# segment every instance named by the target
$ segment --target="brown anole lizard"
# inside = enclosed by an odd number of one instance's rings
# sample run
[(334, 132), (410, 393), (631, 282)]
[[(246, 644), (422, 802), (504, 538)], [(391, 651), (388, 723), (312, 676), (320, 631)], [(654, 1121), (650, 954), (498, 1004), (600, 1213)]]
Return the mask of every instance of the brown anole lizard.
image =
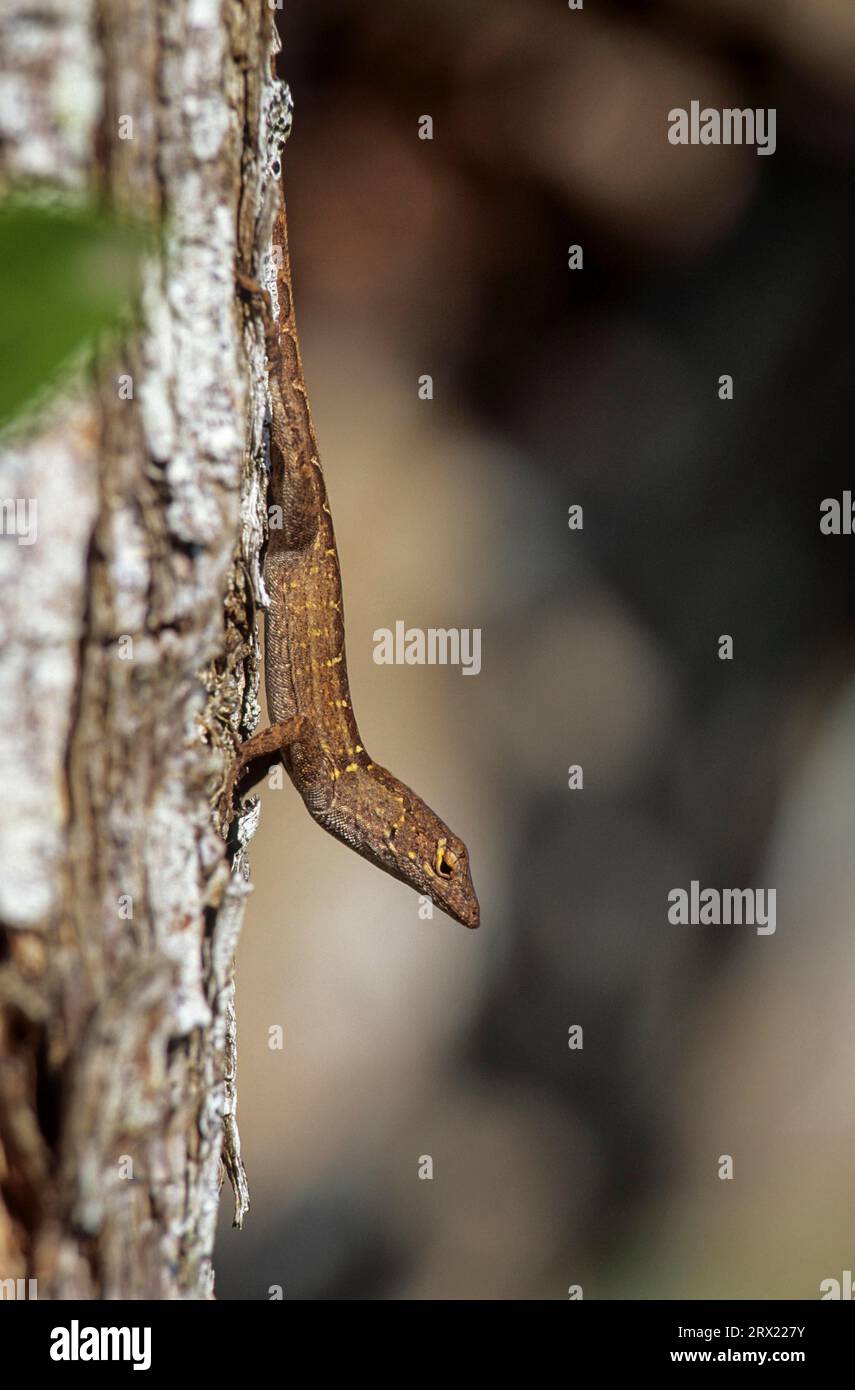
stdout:
[(479, 926), (480, 915), (465, 845), (411, 789), (370, 758), (363, 745), (353, 712), (347, 673), (341, 579), (332, 521), (305, 384), (295, 318), (285, 210), (282, 202), (273, 233), (277, 271), (278, 321), (272, 317), (270, 298), (257, 283), (239, 274), (238, 281), (263, 307), (271, 398), (269, 516), (281, 524), (270, 524), (263, 574), (269, 601), (265, 616), (265, 683), (271, 726), (248, 739), (241, 747), (226, 790), (230, 801), (236, 788), (243, 794), (280, 758), (312, 817), (328, 832), (387, 873), (404, 881), (469, 929)]

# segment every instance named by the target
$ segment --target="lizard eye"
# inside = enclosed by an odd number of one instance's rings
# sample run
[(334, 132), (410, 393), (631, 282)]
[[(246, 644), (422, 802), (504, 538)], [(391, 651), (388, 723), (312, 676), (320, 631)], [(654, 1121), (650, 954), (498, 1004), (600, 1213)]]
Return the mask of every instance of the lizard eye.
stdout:
[(437, 845), (436, 860), (436, 869), (439, 874), (447, 878), (451, 877), (455, 871), (458, 863), (458, 858), (456, 854), (447, 848), (445, 840), (440, 840)]

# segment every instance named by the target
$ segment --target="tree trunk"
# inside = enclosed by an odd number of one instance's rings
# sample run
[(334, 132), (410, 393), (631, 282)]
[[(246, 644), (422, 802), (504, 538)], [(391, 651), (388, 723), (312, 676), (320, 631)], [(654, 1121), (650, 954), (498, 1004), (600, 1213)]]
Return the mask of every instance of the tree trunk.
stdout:
[(265, 352), (235, 291), (235, 268), (254, 273), (267, 250), (276, 186), (271, 170), (284, 134), (287, 107), (269, 71), (276, 40), (271, 6), (196, 0), (9, 0), (2, 21), (0, 149), (4, 178), (61, 184), (72, 194), (96, 194), (159, 223), (159, 254), (145, 265), (141, 329), (54, 399), (34, 430), (19, 431), (3, 453), (0, 495), (38, 500), (38, 540), (30, 548), (0, 541), (3, 602), (0, 618), (0, 771), (5, 803), (0, 821), (0, 1280), (37, 1279), (38, 1298), (208, 1298), (213, 1294), (212, 1250), (223, 1164), (234, 1182), (238, 1224), (248, 1204), (237, 1133), (232, 963), (248, 888), (245, 849), (255, 824), (252, 810), (243, 817), (228, 851), (216, 796), (235, 747), (258, 718), (256, 610), (264, 502)]

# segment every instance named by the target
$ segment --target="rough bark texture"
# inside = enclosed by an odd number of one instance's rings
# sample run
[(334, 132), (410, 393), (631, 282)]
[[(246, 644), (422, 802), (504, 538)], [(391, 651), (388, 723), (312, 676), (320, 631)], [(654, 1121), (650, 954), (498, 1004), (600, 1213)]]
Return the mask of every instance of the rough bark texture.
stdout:
[[(61, 184), (71, 193), (104, 192), (117, 204), (160, 219), (160, 255), (145, 267), (141, 328), (112, 359), (60, 392), (35, 431), (19, 431), (2, 452), (0, 495), (38, 499), (39, 540), (29, 548), (0, 543), (0, 775), (5, 803), (0, 825), (0, 1280), (37, 1278), (39, 1298), (205, 1298), (213, 1295), (212, 1250), (223, 1162), (232, 1177), (240, 1220), (248, 1201), (237, 1139), (232, 962), (248, 887), (244, 852), (255, 823), (250, 809), (227, 851), (213, 806), (234, 746), (256, 722), (258, 554), (263, 534), (264, 351), (235, 292), (235, 268), (258, 269), (267, 247), (275, 190), (271, 169), (283, 123), (281, 94), (268, 75), (275, 36), (271, 7), (228, 0), (11, 0), (1, 21), (0, 148), (4, 175)], [(117, 377), (133, 379), (133, 399), (120, 399)], [(132, 117), (132, 139), (120, 139), (121, 117)]]

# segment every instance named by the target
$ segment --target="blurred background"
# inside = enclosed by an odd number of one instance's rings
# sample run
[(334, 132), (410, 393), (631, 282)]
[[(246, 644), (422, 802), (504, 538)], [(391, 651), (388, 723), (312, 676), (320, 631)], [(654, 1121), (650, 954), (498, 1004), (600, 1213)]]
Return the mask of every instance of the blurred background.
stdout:
[[(415, 895), (348, 852), (312, 824), (292, 787), (264, 791), (261, 827), (251, 852), (255, 886), (238, 955), (239, 1116), (254, 1205), (244, 1233), (232, 1232), (226, 1199), (217, 1255), (219, 1297), (334, 1299), (562, 1299), (578, 1284), (587, 1298), (818, 1298), (820, 1282), (855, 1267), (855, 861), (854, 538), (819, 534), (820, 502), (855, 483), (852, 455), (855, 10), (849, 1), (676, 0), (568, 7), (560, 0), (317, 1), (285, 7), (282, 66), (297, 104), (285, 169), (299, 325), (343, 567), (352, 693), (366, 747), (427, 800), (468, 843), (482, 907), (482, 930), (470, 934), (439, 913), (423, 922)], [(777, 152), (669, 145), (666, 113), (691, 104), (778, 108)], [(695, 879), (705, 886), (777, 888), (777, 932), (668, 924), (667, 893)], [(483, 629), (483, 671), (373, 664), (373, 631), (406, 624)], [(734, 661), (718, 660), (718, 636), (733, 635)], [(584, 791), (567, 789), (569, 765), (584, 767)], [(567, 269), (572, 243), (584, 246), (584, 271)], [(584, 506), (584, 531), (567, 529), (572, 504)], [(717, 396), (722, 373), (736, 382), (732, 403)], [(434, 117), (434, 140), (418, 139), (420, 115)], [(419, 400), (418, 377), (433, 376), (434, 400)], [(734, 1180), (718, 1178), (722, 1154), (733, 1156)], [(584, 1028), (583, 1050), (567, 1047), (571, 1026)], [(419, 1179), (420, 1158), (431, 1156), (434, 1179)]]

